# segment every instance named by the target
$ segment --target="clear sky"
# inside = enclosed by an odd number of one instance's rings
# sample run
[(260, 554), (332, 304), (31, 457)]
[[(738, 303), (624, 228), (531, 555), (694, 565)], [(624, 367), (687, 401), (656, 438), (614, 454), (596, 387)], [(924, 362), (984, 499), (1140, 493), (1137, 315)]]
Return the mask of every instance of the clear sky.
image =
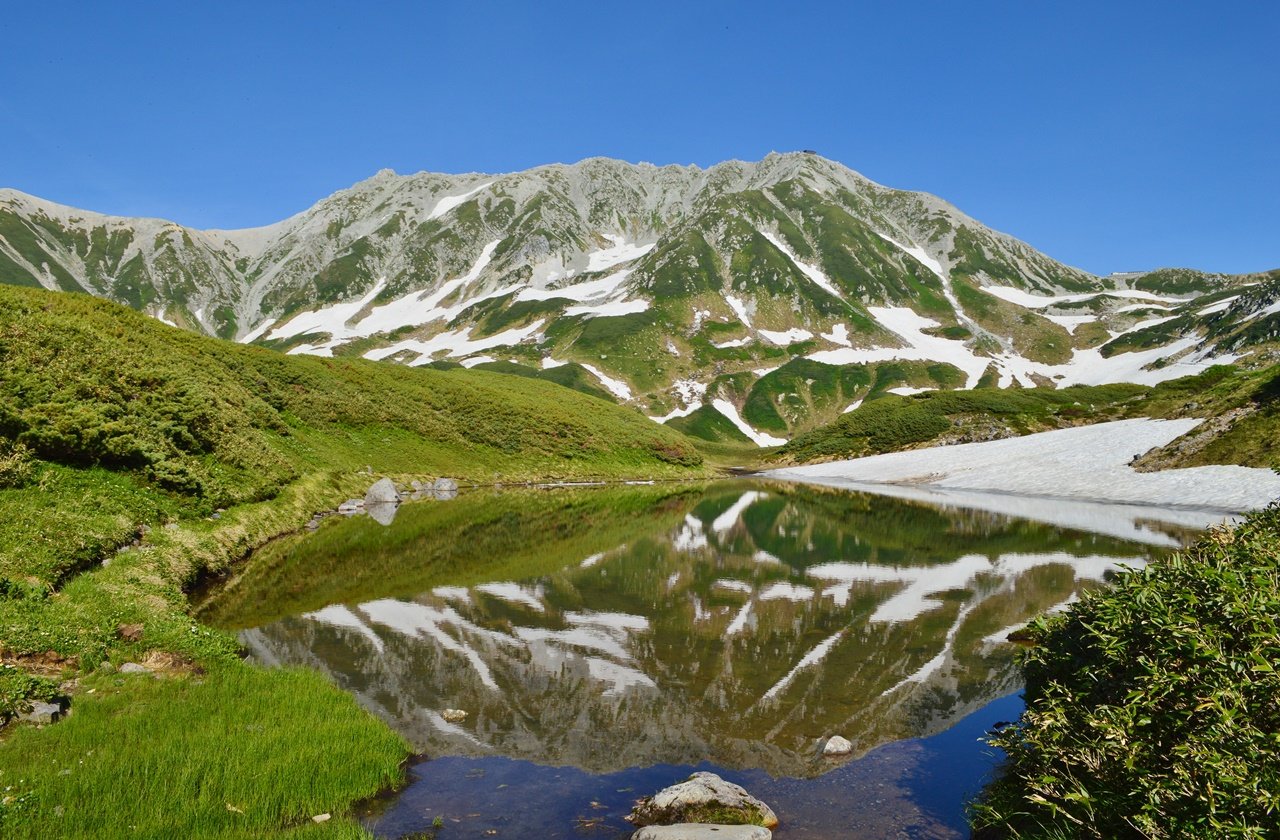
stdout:
[(98, 212), (159, 216), (197, 227), (247, 227), (276, 221), (387, 166), (398, 171), (502, 172), (599, 155), (638, 161), (708, 165), (728, 158), (757, 159), (772, 150), (814, 149), (888, 186), (928, 191), (1063, 261), (1097, 272), (1181, 265), (1228, 272), (1280, 268), (1280, 2), (1238, 0), (934, 2), (553, 2), (329, 2), (83, 2), (11, 4), (0, 17), (0, 184)]

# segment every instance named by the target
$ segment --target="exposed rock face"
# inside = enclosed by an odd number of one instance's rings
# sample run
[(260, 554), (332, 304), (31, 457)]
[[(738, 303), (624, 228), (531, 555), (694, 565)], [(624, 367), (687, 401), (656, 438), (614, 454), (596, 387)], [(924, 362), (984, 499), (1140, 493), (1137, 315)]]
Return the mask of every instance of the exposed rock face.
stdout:
[(643, 827), (633, 834), (631, 840), (771, 840), (772, 832), (766, 827), (750, 825), (718, 825), (686, 823), (676, 825)]
[(752, 796), (740, 786), (726, 781), (714, 773), (697, 772), (684, 782), (669, 787), (652, 796), (639, 800), (627, 819), (638, 826), (671, 825), (679, 823), (728, 824), (758, 825), (772, 828), (778, 824), (777, 817), (769, 806)]

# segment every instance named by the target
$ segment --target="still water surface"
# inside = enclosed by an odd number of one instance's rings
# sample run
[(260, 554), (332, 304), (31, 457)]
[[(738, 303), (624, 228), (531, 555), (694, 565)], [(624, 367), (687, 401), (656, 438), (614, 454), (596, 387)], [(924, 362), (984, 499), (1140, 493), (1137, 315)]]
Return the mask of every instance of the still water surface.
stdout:
[[(964, 838), (964, 802), (979, 789), (998, 758), (979, 739), (995, 723), (1017, 717), (1019, 681), (1007, 632), (1041, 613), (1067, 605), (1122, 565), (1139, 566), (1195, 535), (1192, 529), (1143, 516), (1125, 527), (1069, 528), (982, 510), (793, 485), (737, 481), (617, 488), (472, 492), (448, 502), (407, 503), (389, 527), (364, 517), (326, 522), (317, 533), (270, 544), (202, 606), (203, 618), (237, 630), (254, 657), (267, 664), (303, 664), (322, 670), (423, 752), (406, 790), (370, 811), (366, 822), (379, 836), (400, 837), (444, 820), (440, 838), (628, 836), (624, 816), (634, 799), (684, 778), (694, 769), (713, 769), (769, 802), (783, 821), (776, 838)], [(823, 760), (817, 747), (833, 733), (854, 742), (854, 756)], [(460, 724), (444, 720), (445, 708), (469, 712)]]

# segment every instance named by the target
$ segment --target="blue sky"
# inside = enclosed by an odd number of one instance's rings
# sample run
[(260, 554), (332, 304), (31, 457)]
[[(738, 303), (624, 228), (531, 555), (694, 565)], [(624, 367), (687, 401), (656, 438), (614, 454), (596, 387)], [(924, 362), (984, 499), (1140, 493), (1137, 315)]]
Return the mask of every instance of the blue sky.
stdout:
[(99, 212), (162, 216), (197, 227), (242, 227), (274, 222), (381, 169), (501, 172), (592, 156), (709, 165), (727, 158), (756, 159), (773, 150), (812, 148), (888, 186), (929, 191), (1061, 260), (1097, 272), (1177, 265), (1235, 272), (1280, 268), (1280, 4), (1271, 2), (825, 2), (599, 2), (333, 3), (25, 3), (0, 17), (0, 184)]

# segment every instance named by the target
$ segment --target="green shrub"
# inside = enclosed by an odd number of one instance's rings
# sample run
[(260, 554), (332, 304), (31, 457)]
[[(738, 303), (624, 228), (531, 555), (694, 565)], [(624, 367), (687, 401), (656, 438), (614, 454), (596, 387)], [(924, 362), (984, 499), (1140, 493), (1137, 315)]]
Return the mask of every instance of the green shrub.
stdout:
[(1112, 588), (1092, 594), (1066, 613), (1032, 625), (1032, 646), (1024, 661), (1027, 709), (1019, 722), (1000, 731), (992, 741), (1008, 753), (1003, 775), (975, 808), (976, 824), (992, 836), (1100, 838), (1260, 838), (1273, 836), (1280, 821), (1280, 507), (1275, 504), (1232, 530), (1215, 530), (1189, 550), (1145, 570), (1125, 573)]
[(26, 486), (31, 480), (35, 471), (35, 466), (30, 449), (23, 445), (0, 439), (0, 489), (20, 488)]

